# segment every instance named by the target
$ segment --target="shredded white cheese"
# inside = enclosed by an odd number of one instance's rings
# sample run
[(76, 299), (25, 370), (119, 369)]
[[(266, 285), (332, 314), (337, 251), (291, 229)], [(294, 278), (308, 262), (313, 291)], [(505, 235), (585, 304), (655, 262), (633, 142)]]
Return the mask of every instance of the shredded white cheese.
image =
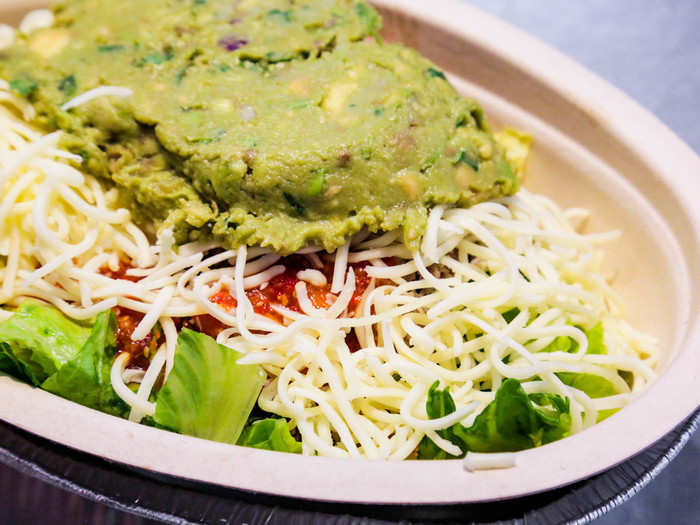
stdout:
[(139, 341), (145, 338), (152, 330), (158, 320), (170, 302), (175, 290), (174, 286), (168, 286), (160, 290), (148, 311), (141, 321), (134, 330), (131, 337), (132, 341)]
[(149, 367), (142, 378), (136, 395), (136, 399), (131, 409), (128, 419), (139, 423), (145, 415), (154, 415), (153, 404), (148, 401), (154, 385), (157, 380), (166, 361), (167, 357), (167, 350), (162, 346), (153, 358)]
[(299, 280), (307, 282), (313, 285), (318, 287), (322, 287), (327, 284), (327, 280), (324, 274), (318, 270), (312, 269), (305, 269), (307, 270), (298, 271), (296, 275)]
[(339, 293), (343, 287), (343, 280), (345, 276), (348, 260), (348, 254), (350, 246), (350, 243), (348, 242), (337, 250), (331, 287), (331, 291), (334, 293)]
[(512, 453), (480, 453), (468, 452), (464, 459), (463, 464), (465, 469), (470, 472), (480, 470), (503, 469), (512, 468), (516, 466), (516, 454)]

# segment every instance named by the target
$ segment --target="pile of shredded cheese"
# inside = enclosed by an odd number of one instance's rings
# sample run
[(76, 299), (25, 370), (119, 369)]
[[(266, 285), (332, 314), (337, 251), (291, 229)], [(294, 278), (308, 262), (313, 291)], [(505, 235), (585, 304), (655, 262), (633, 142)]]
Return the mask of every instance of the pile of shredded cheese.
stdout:
[[(448, 453), (459, 454), (459, 449), (436, 433), (458, 421), (468, 426), (491, 400), (504, 378), (518, 378), (527, 393), (553, 392), (571, 399), (572, 433), (594, 424), (598, 411), (623, 407), (654, 378), (657, 344), (622, 321), (620, 304), (601, 273), (601, 256), (595, 245), (614, 238), (615, 234), (583, 235), (574, 229), (587, 215), (580, 209), (562, 211), (549, 199), (521, 190), (517, 195), (463, 209), (436, 207), (431, 213), (421, 252), (413, 254), (400, 242), (399, 232), (356, 236), (335, 254), (330, 308), (315, 308), (307, 294), (307, 284), (323, 285), (318, 248), (302, 249), (310, 268), (301, 272), (295, 290), (302, 313), (275, 306), (284, 324), (255, 313), (244, 291), (261, 286), (286, 269), (269, 249), (242, 247), (205, 257), (217, 244), (193, 243), (176, 247), (167, 229), (154, 244), (130, 219), (128, 210), (115, 208), (116, 193), (76, 168), (82, 159), (57, 148), (59, 133), (43, 134), (27, 124), (33, 108), (12, 96), (5, 83), (0, 83), (0, 131), (0, 306), (0, 319), (8, 318), (21, 301), (29, 296), (51, 303), (72, 319), (87, 319), (116, 305), (146, 314), (132, 335), (135, 341), (146, 336), (159, 322), (166, 337), (146, 372), (125, 369), (129, 354), (120, 354), (114, 362), (111, 379), (116, 393), (132, 407), (130, 419), (137, 421), (155, 412), (149, 396), (158, 378), (173, 368), (177, 335), (174, 318), (209, 314), (226, 325), (217, 342), (246, 354), (240, 362), (261, 364), (270, 377), (258, 400), (261, 409), (289, 418), (301, 435), (305, 455), (403, 459), (410, 456), (425, 435)], [(620, 394), (597, 399), (562, 383), (555, 374), (563, 371), (596, 374), (610, 381)], [(429, 420), (425, 409), (428, 387), (435, 381), (450, 389), (458, 410), (444, 418)], [(369, 261), (366, 271), (372, 280), (354, 317), (346, 312), (356, 287), (351, 263)], [(606, 355), (587, 354), (587, 336), (573, 325), (591, 326), (600, 321), (604, 327)], [(576, 353), (538, 352), (558, 336), (569, 336), (579, 343)], [(132, 264), (129, 274), (140, 281), (116, 280), (99, 272), (105, 265), (116, 272), (124, 259)], [(209, 299), (222, 288), (230, 291), (239, 307), (225, 309)], [(349, 331), (355, 331), (361, 350), (351, 352), (345, 341)], [(500, 313), (517, 307), (520, 312), (508, 323)], [(631, 386), (617, 372), (631, 373)], [(128, 383), (140, 383), (135, 392)]]

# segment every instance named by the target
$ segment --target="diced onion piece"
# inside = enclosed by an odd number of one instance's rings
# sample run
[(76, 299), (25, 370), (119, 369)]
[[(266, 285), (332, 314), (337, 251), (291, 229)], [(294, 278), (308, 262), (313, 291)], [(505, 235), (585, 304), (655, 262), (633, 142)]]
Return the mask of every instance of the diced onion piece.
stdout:
[(255, 118), (256, 117), (256, 113), (254, 109), (250, 106), (245, 106), (241, 108), (240, 112), (241, 118), (243, 122), (247, 122)]
[(26, 35), (34, 31), (51, 27), (54, 23), (55, 18), (52, 12), (47, 9), (37, 9), (39, 10), (30, 11), (22, 20), (19, 25), (20, 32)]

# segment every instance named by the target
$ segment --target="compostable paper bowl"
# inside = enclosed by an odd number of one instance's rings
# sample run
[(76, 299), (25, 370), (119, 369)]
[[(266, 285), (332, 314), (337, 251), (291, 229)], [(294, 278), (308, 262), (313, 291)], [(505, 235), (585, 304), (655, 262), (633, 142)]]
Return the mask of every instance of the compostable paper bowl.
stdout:
[[(270, 452), (215, 443), (138, 425), (85, 408), (4, 376), (0, 378), (0, 418), (13, 425), (72, 448), (155, 473), (249, 491), (316, 500), (382, 504), (437, 504), (479, 502), (523, 496), (559, 487), (604, 471), (651, 445), (690, 415), (700, 403), (700, 251), (700, 158), (673, 133), (631, 99), (569, 59), (514, 28), (456, 0), (376, 0), (385, 17), (385, 37), (416, 48), (443, 68), (462, 92), (481, 101), (494, 129), (507, 124), (533, 134), (535, 142), (525, 187), (552, 197), (559, 205), (585, 207), (593, 211), (587, 227), (593, 232), (619, 228), (623, 237), (607, 247), (609, 265), (615, 273), (614, 285), (625, 302), (630, 323), (659, 338), (663, 352), (658, 379), (639, 397), (619, 413), (582, 433), (543, 447), (518, 453), (515, 468), (466, 473), (460, 461), (395, 462), (320, 458)], [(43, 5), (38, 1), (4, 0), (0, 8), (0, 21), (16, 24), (25, 11)]]

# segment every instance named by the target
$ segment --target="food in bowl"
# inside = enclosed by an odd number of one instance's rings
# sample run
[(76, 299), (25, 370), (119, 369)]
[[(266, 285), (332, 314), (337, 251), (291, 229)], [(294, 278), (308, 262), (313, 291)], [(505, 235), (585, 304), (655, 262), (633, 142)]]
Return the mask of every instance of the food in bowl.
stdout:
[(616, 234), (578, 234), (584, 210), (561, 210), (550, 200), (520, 188), (530, 138), (513, 130), (492, 134), (477, 103), (460, 97), (439, 68), (405, 47), (380, 42), (378, 14), (365, 3), (318, 0), (292, 5), (282, 1), (173, 3), (163, 0), (151, 4), (68, 1), (0, 52), (0, 77), (4, 78), (0, 154), (3, 322), (0, 326), (0, 368), (51, 392), (108, 413), (198, 437), (280, 451), (339, 457), (439, 459), (475, 452), (515, 451), (541, 445), (585, 429), (625, 405), (655, 377), (656, 342), (624, 323), (620, 304), (607, 282), (597, 245)]

